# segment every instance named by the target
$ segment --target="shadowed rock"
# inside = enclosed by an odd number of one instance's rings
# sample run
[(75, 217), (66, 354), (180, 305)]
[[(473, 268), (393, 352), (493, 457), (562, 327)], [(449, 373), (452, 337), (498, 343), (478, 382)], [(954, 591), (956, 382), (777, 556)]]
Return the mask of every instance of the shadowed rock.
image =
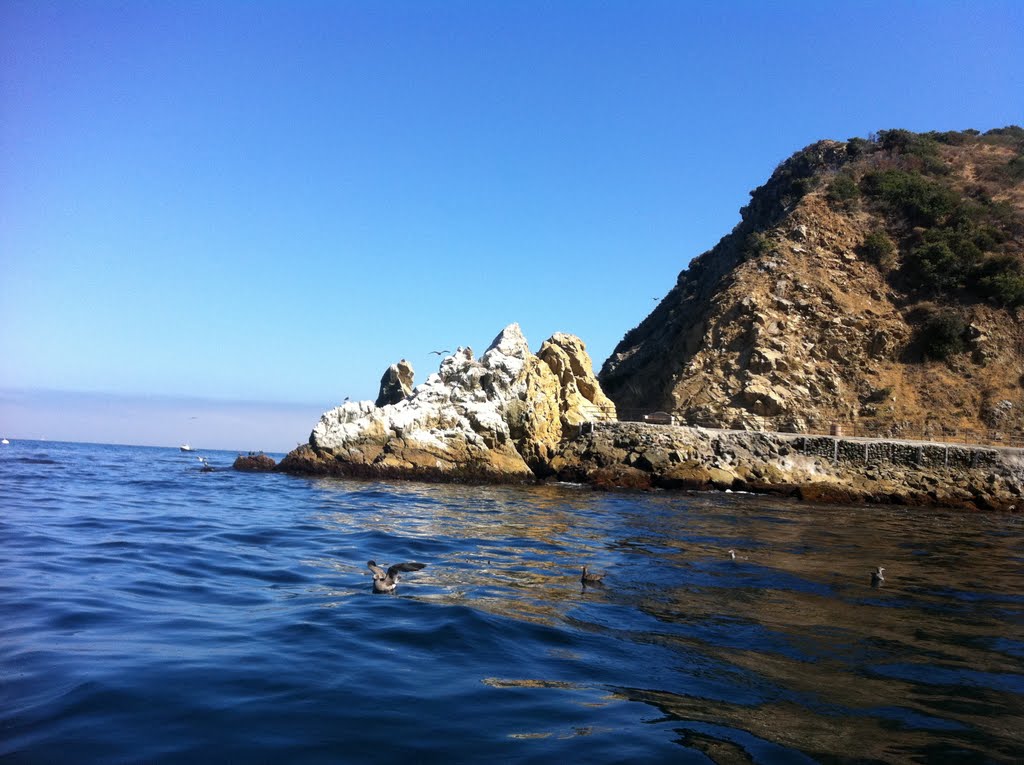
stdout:
[(378, 407), (396, 404), (413, 394), (414, 373), (413, 366), (403, 359), (397, 363), (390, 366), (381, 377), (379, 393), (374, 405)]

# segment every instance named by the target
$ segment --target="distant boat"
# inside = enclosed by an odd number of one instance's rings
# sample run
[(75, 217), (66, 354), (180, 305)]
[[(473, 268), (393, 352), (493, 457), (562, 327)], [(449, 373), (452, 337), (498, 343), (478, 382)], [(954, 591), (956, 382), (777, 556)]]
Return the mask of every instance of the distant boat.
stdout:
[(180, 445), (179, 449), (183, 452), (189, 452), (193, 451), (193, 450), (189, 443), (185, 442), (187, 443)]
[(7, 445), (10, 443), (8, 439), (7, 438), (3, 438), (1, 442), (0, 440), (0, 444)]

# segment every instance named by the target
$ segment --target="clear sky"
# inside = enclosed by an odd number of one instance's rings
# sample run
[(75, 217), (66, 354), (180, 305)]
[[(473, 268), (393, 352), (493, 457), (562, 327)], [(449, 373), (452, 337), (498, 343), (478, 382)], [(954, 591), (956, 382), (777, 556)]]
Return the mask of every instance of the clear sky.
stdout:
[(518, 320), (534, 349), (556, 330), (578, 334), (600, 366), (626, 331), (641, 321), (693, 257), (710, 248), (738, 222), (738, 210), (780, 161), (814, 140), (866, 135), (880, 129), (985, 129), (1024, 122), (1024, 2), (661, 2), (417, 0), (386, 2), (0, 0), (0, 431), (9, 437), (33, 437), (281, 451), (305, 440), (318, 415), (345, 398), (374, 398), (383, 369), (404, 356), (422, 379), (438, 365), (432, 350), (467, 345), (480, 353), (504, 325)]

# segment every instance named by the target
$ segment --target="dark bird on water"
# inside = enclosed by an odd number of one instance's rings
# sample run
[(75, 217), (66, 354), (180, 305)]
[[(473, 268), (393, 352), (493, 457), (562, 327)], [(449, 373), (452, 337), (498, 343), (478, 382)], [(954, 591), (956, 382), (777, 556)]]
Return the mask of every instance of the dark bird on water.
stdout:
[(588, 571), (588, 565), (582, 566), (581, 582), (584, 586), (591, 585), (599, 585), (603, 584), (604, 573), (594, 573)]
[(386, 571), (374, 561), (370, 560), (367, 564), (373, 575), (373, 592), (378, 593), (389, 593), (394, 591), (400, 578), (398, 573), (421, 570), (427, 564), (410, 562), (395, 564), (389, 567)]
[(883, 567), (879, 566), (876, 571), (871, 573), (871, 586), (876, 588), (882, 585), (885, 580), (883, 574), (885, 570)]
[(451, 351), (446, 349), (444, 350), (436, 350), (429, 352), (433, 355), (442, 355), (451, 353)]

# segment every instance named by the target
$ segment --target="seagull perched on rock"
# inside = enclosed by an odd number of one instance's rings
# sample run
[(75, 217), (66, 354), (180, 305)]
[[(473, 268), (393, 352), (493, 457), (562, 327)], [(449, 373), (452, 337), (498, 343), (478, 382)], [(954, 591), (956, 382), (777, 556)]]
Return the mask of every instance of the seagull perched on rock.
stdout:
[(367, 564), (373, 575), (373, 592), (378, 593), (389, 593), (394, 591), (400, 578), (399, 573), (423, 569), (427, 565), (422, 563), (408, 562), (391, 565), (386, 571), (374, 561), (370, 560)]
[(884, 583), (885, 579), (883, 574), (885, 570), (883, 567), (879, 566), (875, 571), (871, 573), (871, 586), (876, 588), (880, 586)]
[(581, 578), (581, 582), (584, 586), (591, 585), (602, 585), (603, 583), (604, 573), (593, 573), (588, 571), (588, 566), (584, 565), (582, 568)]

